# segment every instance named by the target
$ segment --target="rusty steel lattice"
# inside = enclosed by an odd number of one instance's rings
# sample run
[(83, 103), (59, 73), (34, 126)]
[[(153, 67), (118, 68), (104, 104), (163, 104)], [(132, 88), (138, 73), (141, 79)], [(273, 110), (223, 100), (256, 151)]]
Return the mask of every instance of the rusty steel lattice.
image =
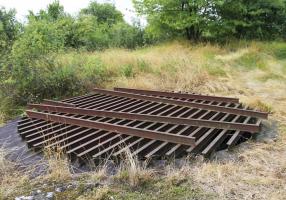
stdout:
[(142, 159), (158, 157), (162, 158), (185, 155), (189, 153), (208, 156), (217, 149), (231, 147), (246, 138), (250, 138), (252, 134), (260, 131), (262, 119), (267, 119), (268, 113), (258, 111), (241, 104), (237, 98), (211, 96), (192, 93), (167, 92), (121, 88), (114, 88), (114, 90), (95, 89), (92, 93), (85, 95), (58, 101), (44, 100), (42, 104), (28, 104), (27, 116), (18, 123), (18, 132), (31, 148), (38, 149), (45, 147), (56, 147), (61, 149), (71, 156), (82, 159), (90, 158), (97, 159), (117, 157), (127, 149), (131, 150), (132, 154)]

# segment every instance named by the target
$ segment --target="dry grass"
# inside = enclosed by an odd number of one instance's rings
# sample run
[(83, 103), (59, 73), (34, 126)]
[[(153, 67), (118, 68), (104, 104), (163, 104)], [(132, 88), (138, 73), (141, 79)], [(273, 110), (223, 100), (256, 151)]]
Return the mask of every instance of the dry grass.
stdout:
[(5, 119), (4, 115), (0, 110), (0, 126), (1, 128), (4, 124)]
[(165, 179), (167, 184), (172, 185), (178, 185), (192, 178), (192, 171), (193, 173), (191, 166), (191, 160), (193, 160), (193, 158), (190, 158), (188, 157), (183, 160), (180, 166), (175, 166), (175, 164), (174, 162), (167, 166), (166, 165), (165, 172)]
[(234, 152), (238, 159), (232, 161), (230, 160), (223, 162), (213, 161), (208, 163), (204, 162), (203, 163), (199, 162), (193, 168), (193, 179), (207, 191), (213, 191), (220, 195), (221, 200), (222, 199), (285, 199), (286, 195), (285, 188), (286, 181), (285, 173), (286, 159), (280, 156), (285, 155), (286, 151), (285, 144), (285, 139), (277, 143), (263, 144), (251, 144), (249, 148), (245, 149), (240, 148), (238, 152)]
[(29, 187), (29, 178), (28, 173), (21, 171), (17, 168), (17, 163), (11, 162), (10, 161), (6, 159), (6, 157), (8, 153), (6, 149), (2, 148), (0, 148), (0, 199), (7, 199), (12, 198), (10, 197), (16, 193), (18, 193), (25, 192), (27, 187)]
[(115, 177), (114, 176), (115, 180), (122, 182), (127, 183), (132, 187), (138, 187), (143, 185), (153, 180), (154, 171), (152, 169), (148, 168), (147, 169), (147, 164), (145, 161), (144, 163), (140, 163), (136, 157), (132, 155), (130, 150), (128, 149), (123, 152), (123, 154), (124, 158), (118, 171)]
[(90, 193), (86, 194), (88, 195), (83, 195), (78, 197), (77, 200), (108, 200), (110, 199), (108, 194), (109, 192), (109, 188), (106, 186), (104, 186), (104, 187), (96, 189), (95, 189)]
[(42, 177), (39, 177), (42, 179), (54, 182), (64, 182), (70, 180), (72, 176), (72, 174), (70, 170), (70, 167), (67, 156), (66, 156), (62, 150), (58, 148), (54, 149), (46, 148), (44, 152), (45, 158), (47, 161), (48, 168), (47, 173), (47, 174)]

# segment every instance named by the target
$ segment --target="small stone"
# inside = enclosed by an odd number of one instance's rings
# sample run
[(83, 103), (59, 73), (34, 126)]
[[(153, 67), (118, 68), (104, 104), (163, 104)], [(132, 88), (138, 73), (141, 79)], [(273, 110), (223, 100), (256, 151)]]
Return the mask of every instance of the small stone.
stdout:
[(51, 199), (53, 199), (54, 195), (54, 193), (52, 192), (47, 192), (46, 197), (46, 198)]
[(40, 194), (42, 191), (38, 189), (36, 192), (38, 193), (36, 194)]
[(70, 184), (67, 186), (67, 189), (75, 189), (76, 187), (76, 185)]
[(16, 197), (15, 200), (32, 200), (35, 198), (32, 196), (23, 196), (19, 197)]
[(263, 142), (266, 144), (272, 143), (274, 141), (272, 139), (266, 138), (266, 140), (265, 138)]
[(63, 191), (61, 187), (59, 187), (54, 189), (56, 190), (54, 191), (58, 192), (62, 192)]

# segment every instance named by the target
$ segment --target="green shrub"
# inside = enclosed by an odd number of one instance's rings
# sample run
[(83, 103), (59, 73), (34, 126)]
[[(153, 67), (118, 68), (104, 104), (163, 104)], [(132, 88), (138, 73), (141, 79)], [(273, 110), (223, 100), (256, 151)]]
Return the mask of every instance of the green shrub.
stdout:
[(128, 78), (131, 77), (132, 77), (136, 74), (134, 74), (133, 65), (129, 64), (130, 65), (125, 65), (121, 67), (121, 69), (122, 75)]

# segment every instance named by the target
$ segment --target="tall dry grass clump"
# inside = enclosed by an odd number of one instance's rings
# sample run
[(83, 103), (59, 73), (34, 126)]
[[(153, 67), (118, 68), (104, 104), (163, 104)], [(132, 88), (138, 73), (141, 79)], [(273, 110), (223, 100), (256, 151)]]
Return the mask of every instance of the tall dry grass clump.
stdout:
[(0, 149), (0, 199), (10, 199), (14, 197), (14, 195), (25, 191), (27, 187), (30, 187), (28, 172), (18, 169), (17, 164), (18, 163), (10, 161), (6, 158), (8, 154), (7, 150), (2, 147)]
[(151, 168), (147, 168), (147, 162), (140, 163), (136, 156), (132, 155), (131, 151), (127, 148), (122, 154), (122, 159), (120, 167), (117, 173), (114, 178), (115, 178), (115, 180), (123, 182), (128, 184), (133, 187), (138, 187), (148, 183), (149, 182), (153, 180), (154, 172)]
[(43, 177), (42, 178), (50, 181), (57, 182), (64, 182), (70, 180), (72, 176), (72, 174), (70, 170), (70, 167), (68, 159), (65, 153), (59, 148), (52, 149), (50, 148), (45, 148), (44, 153), (44, 157), (46, 158), (47, 162), (47, 174)]

